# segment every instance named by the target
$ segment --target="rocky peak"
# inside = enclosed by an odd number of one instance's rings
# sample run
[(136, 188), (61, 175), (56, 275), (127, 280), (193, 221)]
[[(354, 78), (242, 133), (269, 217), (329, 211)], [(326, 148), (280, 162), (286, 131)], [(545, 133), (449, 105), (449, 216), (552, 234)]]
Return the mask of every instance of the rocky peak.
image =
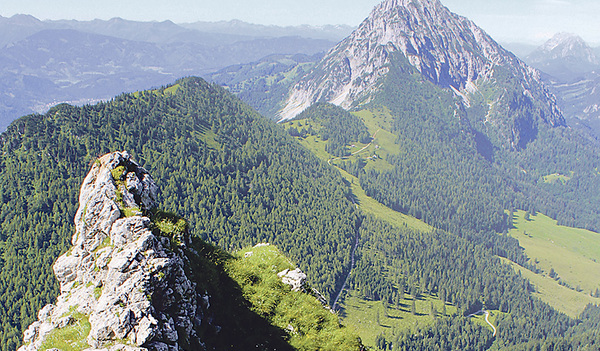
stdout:
[(533, 53), (530, 56), (531, 60), (536, 61), (540, 60), (557, 59), (576, 58), (591, 64), (599, 65), (599, 60), (594, 51), (582, 38), (574, 34), (562, 32), (555, 35)]
[(589, 45), (580, 37), (576, 35), (567, 33), (558, 33), (526, 58), (527, 62), (554, 78), (559, 80), (561, 83), (582, 81), (587, 81), (592, 80), (585, 76), (591, 72), (600, 68), (600, 59)]
[[(136, 163), (127, 152), (115, 152), (101, 157), (93, 164), (81, 187), (78, 210), (75, 217), (75, 233), (72, 238), (73, 247), (66, 253), (59, 257), (53, 267), (61, 288), (61, 293), (55, 304), (45, 306), (38, 314), (39, 320), (33, 323), (24, 334), (25, 345), (19, 349), (25, 351), (52, 348), (70, 332), (77, 329), (79, 338), (67, 342), (87, 350), (180, 350), (184, 339), (189, 348), (191, 340), (198, 340), (194, 328), (201, 320), (199, 304), (206, 299), (196, 294), (195, 285), (185, 276), (183, 247), (189, 240), (186, 229), (177, 221), (166, 223), (168, 216), (160, 216), (162, 223), (147, 216), (155, 212), (157, 187), (149, 173)], [(178, 233), (162, 229), (164, 224), (171, 228), (179, 226)], [(201, 348), (201, 344), (197, 341), (195, 349)]]
[(496, 68), (500, 67), (521, 81), (522, 94), (547, 101), (549, 107), (544, 116), (551, 125), (563, 125), (564, 121), (551, 96), (541, 82), (537, 71), (527, 66), (515, 56), (500, 46), (480, 28), (466, 18), (452, 13), (437, 0), (386, 0), (379, 4), (351, 35), (328, 52), (309, 74), (293, 87), (284, 107), (280, 112), (281, 120), (290, 119), (315, 102), (326, 101), (349, 109), (369, 100), (372, 93), (377, 91), (382, 78), (389, 72), (389, 64), (393, 53), (400, 52), (407, 58), (410, 64), (426, 78), (441, 87), (451, 89), (461, 96), (477, 91), (478, 85), (492, 80)]
[(80, 190), (79, 205), (75, 218), (76, 232), (72, 239), (72, 245), (90, 251), (95, 250), (105, 239), (115, 221), (127, 212), (142, 214), (142, 211), (147, 212), (155, 208), (157, 187), (148, 172), (133, 161), (127, 152), (116, 152), (103, 156), (97, 160), (84, 180)]

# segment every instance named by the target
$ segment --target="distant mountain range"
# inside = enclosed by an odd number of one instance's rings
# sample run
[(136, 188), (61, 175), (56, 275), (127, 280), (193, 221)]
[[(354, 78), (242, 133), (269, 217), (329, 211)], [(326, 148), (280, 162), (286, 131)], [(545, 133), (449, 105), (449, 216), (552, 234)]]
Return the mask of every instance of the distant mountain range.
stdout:
[(273, 54), (313, 54), (327, 50), (350, 31), (350, 27), (338, 26), (312, 27), (308, 26), (292, 27), (260, 26), (237, 21), (212, 23), (206, 22), (178, 25), (170, 21), (158, 22), (137, 22), (120, 19), (85, 21), (41, 21), (29, 15), (16, 15), (10, 18), (0, 17), (0, 90), (0, 130), (4, 130), (9, 123), (19, 116), (33, 112), (43, 112), (50, 106), (59, 102), (67, 102), (76, 104), (87, 103), (109, 98), (117, 94), (166, 84), (182, 76), (205, 75), (230, 65), (251, 62)]
[(529, 63), (543, 72), (542, 78), (556, 96), (559, 104), (570, 125), (586, 131), (596, 139), (600, 139), (600, 49), (590, 47), (583, 39), (576, 35), (565, 33), (559, 33), (524, 59)]
[(307, 38), (328, 40), (337, 42), (349, 35), (355, 28), (347, 25), (335, 25), (313, 26), (308, 25), (290, 26), (281, 27), (281, 26), (253, 24), (237, 20), (230, 21), (208, 22), (198, 22), (182, 24), (180, 26), (190, 29), (194, 29), (206, 33), (220, 33), (234, 35), (269, 37), (298, 36)]

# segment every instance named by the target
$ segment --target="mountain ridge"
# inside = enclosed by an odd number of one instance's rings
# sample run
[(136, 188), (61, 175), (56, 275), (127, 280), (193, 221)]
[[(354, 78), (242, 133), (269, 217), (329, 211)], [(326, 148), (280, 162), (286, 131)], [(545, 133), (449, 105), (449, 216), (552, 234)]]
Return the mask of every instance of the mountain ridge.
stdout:
[[(60, 284), (60, 294), (54, 303), (45, 306), (38, 312), (38, 320), (30, 325), (24, 333), (24, 345), (18, 349), (24, 351), (71, 348), (91, 350), (151, 351), (218, 350), (228, 346), (234, 349), (284, 350), (305, 349), (306, 339), (324, 350), (345, 349), (358, 351), (361, 347), (360, 339), (340, 326), (337, 316), (329, 310), (323, 297), (306, 283), (306, 275), (270, 244), (260, 243), (245, 251), (243, 255), (230, 255), (190, 235), (187, 221), (179, 216), (158, 209), (158, 187), (148, 172), (123, 151), (106, 154), (95, 160), (81, 185), (78, 208), (74, 221), (76, 229), (71, 240), (72, 247), (57, 259), (53, 266), (54, 273)], [(324, 330), (310, 330), (306, 325), (321, 322)], [(267, 307), (254, 300), (267, 298), (267, 292), (272, 300)], [(233, 318), (245, 321), (240, 325), (230, 322)], [(301, 305), (302, 313), (289, 313)], [(268, 269), (256, 262), (270, 262)], [(244, 290), (243, 297), (237, 290)]]
[(100, 101), (121, 93), (161, 86), (182, 77), (194, 75), (205, 75), (229, 65), (254, 61), (271, 54), (313, 54), (327, 50), (334, 44), (330, 40), (305, 38), (298, 36), (256, 36), (236, 34), (206, 33), (181, 27), (171, 22), (136, 22), (119, 19), (83, 22), (73, 21), (41, 21), (31, 16), (0, 18), (0, 61), (2, 68), (0, 72), (0, 130), (4, 130), (11, 121), (20, 116), (33, 112), (44, 113), (50, 106), (60, 102), (87, 103)]
[(525, 58), (528, 63), (543, 72), (542, 79), (557, 97), (560, 106), (570, 124), (585, 134), (600, 141), (600, 106), (598, 102), (600, 98), (600, 55), (580, 37), (574, 34), (566, 33), (558, 33), (552, 38)]
[[(261, 116), (224, 89), (199, 78), (185, 78), (168, 87), (117, 96), (107, 102), (79, 107), (64, 104), (51, 108), (46, 114), (25, 116), (12, 123), (0, 137), (3, 152), (0, 158), (0, 196), (4, 204), (0, 209), (0, 258), (3, 266), (0, 275), (0, 349), (13, 350), (21, 344), (23, 332), (43, 306), (53, 301), (60, 290), (51, 270), (54, 260), (69, 249), (81, 180), (99, 155), (115, 150), (127, 149), (141, 166), (150, 170), (161, 191), (159, 195), (162, 209), (185, 216), (192, 234), (230, 251), (264, 242), (277, 246), (307, 274), (308, 283), (330, 300), (342, 285), (356, 234), (358, 219), (356, 210), (347, 197), (344, 182), (340, 175), (315, 158), (272, 122)], [(26, 201), (34, 193), (39, 195)]]
[[(471, 95), (480, 95), (481, 87), (491, 81), (498, 81), (498, 70), (505, 71), (504, 75), (516, 77), (516, 83), (501, 82), (515, 86), (505, 88), (514, 90), (532, 100), (544, 101), (535, 108), (540, 110), (539, 119), (552, 126), (564, 126), (565, 122), (553, 96), (541, 82), (538, 71), (526, 65), (514, 55), (504, 49), (470, 20), (452, 13), (437, 0), (410, 1), (406, 0), (388, 0), (379, 4), (351, 35), (328, 52), (312, 71), (293, 87), (279, 116), (280, 121), (290, 119), (313, 103), (320, 101), (330, 102), (348, 109), (367, 103), (378, 90), (382, 79), (388, 73), (390, 60), (393, 53), (400, 52), (417, 71), (428, 80), (446, 89), (450, 89), (461, 98), (466, 106), (470, 105)], [(508, 100), (502, 103), (511, 115), (516, 113)], [(520, 140), (511, 140), (517, 145)], [(499, 92), (499, 100), (503, 95)], [(515, 123), (510, 121), (500, 123)]]

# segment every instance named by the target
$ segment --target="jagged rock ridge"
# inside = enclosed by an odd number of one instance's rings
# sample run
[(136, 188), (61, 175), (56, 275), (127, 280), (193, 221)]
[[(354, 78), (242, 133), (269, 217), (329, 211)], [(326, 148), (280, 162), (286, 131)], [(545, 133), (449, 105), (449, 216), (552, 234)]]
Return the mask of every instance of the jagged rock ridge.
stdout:
[(89, 333), (86, 339), (77, 341), (87, 350), (181, 350), (182, 341), (196, 349), (202, 348), (194, 328), (202, 319), (201, 305), (208, 302), (196, 293), (195, 284), (187, 278), (184, 269), (184, 256), (180, 248), (189, 243), (189, 237), (181, 235), (171, 237), (156, 235), (156, 229), (150, 218), (144, 216), (155, 209), (157, 188), (149, 173), (133, 161), (127, 152), (114, 152), (98, 159), (85, 179), (81, 188), (78, 210), (75, 217), (76, 231), (72, 238), (73, 248), (58, 258), (53, 268), (61, 287), (61, 293), (55, 304), (45, 306), (38, 314), (39, 320), (33, 323), (24, 334), (24, 345), (19, 350), (26, 351), (52, 346), (51, 341), (60, 334), (60, 330), (75, 324), (89, 324)]
[(348, 109), (369, 101), (372, 93), (377, 91), (382, 78), (388, 73), (390, 60), (394, 52), (401, 52), (424, 77), (441, 87), (451, 89), (465, 99), (465, 104), (469, 104), (468, 95), (478, 93), (478, 86), (494, 79), (495, 69), (500, 68), (508, 71), (509, 75), (518, 79), (522, 94), (543, 102), (542, 119), (553, 126), (565, 124), (562, 115), (556, 106), (555, 99), (542, 84), (538, 71), (528, 66), (498, 44), (480, 28), (468, 19), (452, 13), (437, 0), (387, 0), (379, 4), (354, 32), (330, 51), (291, 91), (284, 107), (279, 114), (281, 120), (290, 119), (315, 102), (327, 101)]

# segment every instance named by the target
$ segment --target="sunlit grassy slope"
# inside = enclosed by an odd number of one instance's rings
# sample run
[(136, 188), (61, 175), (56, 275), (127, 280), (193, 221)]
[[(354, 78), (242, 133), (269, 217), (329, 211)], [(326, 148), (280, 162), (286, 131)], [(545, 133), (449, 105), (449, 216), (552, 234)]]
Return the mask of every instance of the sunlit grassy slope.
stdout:
[(350, 329), (340, 326), (338, 316), (323, 307), (319, 301), (309, 293), (290, 291), (290, 287), (282, 283), (277, 274), (285, 269), (295, 269), (294, 265), (275, 247), (271, 245), (259, 245), (245, 249), (236, 254), (236, 259), (230, 260), (226, 266), (226, 271), (241, 288), (243, 295), (251, 304), (252, 310), (268, 319), (272, 324), (281, 329), (289, 331), (289, 342), (296, 350), (360, 350), (360, 344), (356, 334)]
[(343, 170), (339, 169), (340, 172), (344, 178), (348, 180), (353, 194), (355, 197), (355, 202), (362, 211), (380, 218), (395, 226), (401, 227), (405, 225), (419, 231), (431, 231), (432, 227), (420, 220), (414, 217), (393, 210), (374, 199), (366, 195), (365, 191), (361, 187), (357, 178)]
[[(411, 314), (412, 304), (412, 297), (407, 294), (404, 300), (400, 300), (397, 308), (393, 303), (385, 307), (381, 301), (368, 301), (352, 295), (352, 292), (345, 300), (340, 313), (346, 326), (351, 329), (355, 329), (366, 346), (375, 347), (375, 339), (379, 334), (383, 334), (389, 340), (393, 340), (392, 336), (398, 332), (408, 329), (418, 330), (421, 327), (429, 325), (434, 322), (434, 312), (436, 317), (443, 316), (443, 302), (434, 296), (424, 295), (415, 300), (415, 315)], [(446, 304), (446, 314), (449, 315), (456, 313), (456, 309), (453, 305)], [(432, 304), (435, 311), (432, 313)]]
[(533, 272), (514, 263), (508, 260), (502, 259), (505, 263), (509, 264), (525, 278), (529, 280), (535, 287), (535, 291), (533, 294), (556, 309), (574, 318), (578, 316), (589, 303), (600, 304), (600, 299), (591, 297), (587, 294), (576, 291), (560, 285), (554, 279)]
[[(395, 226), (407, 226), (420, 231), (431, 231), (431, 226), (416, 218), (393, 210), (366, 195), (365, 191), (361, 188), (358, 179), (337, 166), (340, 162), (355, 161), (361, 158), (367, 162), (366, 168), (383, 169), (392, 167), (385, 160), (385, 156), (395, 153), (397, 149), (394, 142), (397, 137), (383, 128), (389, 128), (386, 121), (390, 118), (385, 111), (372, 112), (366, 110), (355, 113), (363, 121), (368, 128), (370, 134), (375, 136), (370, 144), (363, 144), (356, 142), (349, 146), (349, 150), (353, 155), (342, 158), (333, 157), (325, 151), (326, 142), (317, 135), (308, 135), (304, 138), (298, 138), (299, 142), (321, 159), (327, 161), (338, 169), (342, 175), (349, 183), (357, 205), (365, 212), (386, 221)], [(311, 128), (316, 131), (322, 126), (311, 120), (299, 120), (285, 123), (284, 128), (294, 127), (299, 130)], [(374, 159), (373, 155), (378, 155)]]
[(513, 219), (514, 227), (508, 234), (519, 240), (520, 245), (524, 248), (527, 255), (541, 269), (543, 277), (548, 277), (552, 269), (557, 273), (556, 281), (560, 279), (571, 287), (576, 289), (579, 287), (583, 294), (588, 295), (600, 287), (600, 234), (591, 231), (557, 225), (556, 221), (542, 214), (532, 215), (526, 220), (524, 211), (517, 211)]
[[(537, 287), (534, 295), (570, 316), (575, 317), (582, 311), (588, 303), (600, 303), (600, 299), (589, 296), (600, 284), (600, 234), (573, 228), (558, 226), (555, 221), (541, 214), (531, 217), (529, 221), (524, 220), (525, 212), (520, 211), (515, 214), (514, 222), (515, 228), (510, 231), (510, 235), (518, 239), (529, 257), (538, 262), (538, 267), (542, 270), (542, 274), (537, 274), (505, 260)], [(365, 124), (373, 138), (370, 144), (354, 143), (348, 146), (351, 156), (340, 158), (332, 156), (325, 151), (327, 141), (323, 141), (316, 133), (299, 139), (300, 143), (310, 150), (321, 159), (336, 167), (348, 182), (356, 204), (364, 212), (375, 216), (395, 226), (407, 226), (423, 232), (429, 231), (433, 228), (416, 218), (392, 210), (367, 195), (361, 187), (357, 178), (340, 168), (341, 162), (356, 162), (359, 158), (366, 162), (365, 169), (389, 170), (392, 166), (385, 161), (387, 155), (398, 154), (399, 147), (396, 143), (397, 137), (391, 133), (391, 117), (388, 111), (383, 109), (354, 112)], [(345, 325), (356, 330), (366, 346), (375, 347), (375, 338), (381, 334), (390, 338), (398, 331), (430, 325), (434, 319), (431, 314), (432, 303), (439, 317), (444, 303), (435, 296), (426, 295), (415, 301), (417, 312), (414, 316), (411, 312), (412, 297), (407, 295), (398, 308), (392, 305), (384, 309), (382, 301), (370, 301), (359, 298), (356, 292), (350, 291), (341, 304), (341, 316)], [(285, 123), (284, 128), (294, 127), (300, 130), (318, 130), (321, 126), (309, 119)], [(573, 289), (559, 285), (558, 281), (547, 276), (552, 267)], [(488, 327), (484, 315), (472, 317), (473, 321)], [(560, 176), (549, 175), (545, 181), (569, 181)], [(493, 325), (499, 311), (490, 311), (490, 321)], [(446, 304), (446, 314), (455, 313), (456, 307)], [(575, 290), (579, 284), (583, 291), (579, 292)]]

